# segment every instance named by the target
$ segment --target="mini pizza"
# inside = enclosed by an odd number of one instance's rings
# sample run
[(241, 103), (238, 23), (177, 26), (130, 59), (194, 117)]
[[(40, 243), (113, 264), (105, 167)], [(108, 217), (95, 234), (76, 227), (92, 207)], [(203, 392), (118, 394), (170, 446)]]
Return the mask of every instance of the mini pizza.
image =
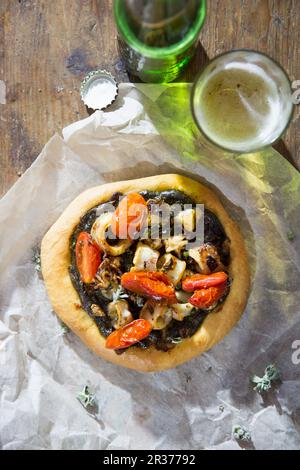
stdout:
[[(42, 240), (41, 255), (42, 271), (47, 290), (54, 309), (62, 321), (95, 353), (116, 364), (144, 372), (158, 371), (174, 367), (191, 359), (214, 346), (230, 331), (241, 316), (247, 303), (250, 280), (247, 256), (243, 238), (237, 225), (231, 220), (214, 192), (198, 182), (183, 176), (170, 174), (108, 184), (92, 188), (79, 195), (67, 208)], [(200, 217), (202, 217), (203, 236), (199, 244), (196, 238), (190, 243)], [(160, 210), (154, 211), (156, 207), (169, 209), (168, 231), (164, 222), (167, 218)], [(204, 209), (200, 214), (197, 209), (200, 203)], [(183, 229), (178, 233), (178, 226)]]

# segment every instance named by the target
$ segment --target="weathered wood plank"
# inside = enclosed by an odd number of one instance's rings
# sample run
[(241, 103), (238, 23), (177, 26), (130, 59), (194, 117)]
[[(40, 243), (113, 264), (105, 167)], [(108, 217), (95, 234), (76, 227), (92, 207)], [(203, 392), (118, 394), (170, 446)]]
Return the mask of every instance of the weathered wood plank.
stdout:
[[(86, 116), (86, 110), (80, 101), (78, 92), (80, 81), (87, 71), (99, 67), (106, 68), (116, 75), (119, 81), (127, 81), (128, 77), (119, 59), (116, 44), (116, 34), (112, 11), (112, 0), (0, 0), (0, 79), (6, 84), (6, 104), (0, 104), (0, 195), (4, 193), (32, 162), (48, 139), (68, 123)], [(300, 13), (299, 0), (208, 0), (208, 17), (201, 35), (201, 45), (194, 60), (181, 79), (192, 80), (204, 61), (225, 50), (242, 47), (257, 49), (268, 53), (282, 64), (292, 79), (300, 79), (299, 45), (300, 41)], [(284, 139), (285, 149), (300, 166), (298, 147), (300, 142), (300, 125), (296, 115)]]

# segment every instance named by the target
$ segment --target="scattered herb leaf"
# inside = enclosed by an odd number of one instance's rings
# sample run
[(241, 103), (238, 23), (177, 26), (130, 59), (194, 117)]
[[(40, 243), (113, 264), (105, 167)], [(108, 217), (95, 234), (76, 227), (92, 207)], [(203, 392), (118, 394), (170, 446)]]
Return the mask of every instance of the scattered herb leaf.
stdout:
[(119, 286), (117, 290), (113, 293), (113, 301), (115, 302), (119, 300), (120, 299), (125, 299), (129, 297), (129, 296), (125, 291), (122, 286)]
[(143, 307), (144, 303), (145, 303), (145, 299), (142, 297), (137, 295), (135, 298), (136, 303), (138, 307)]
[(93, 406), (92, 407), (96, 405), (96, 400), (95, 395), (91, 393), (88, 386), (86, 385), (80, 393), (78, 393), (77, 398), (79, 401), (85, 408), (89, 407)]
[(235, 425), (233, 428), (233, 436), (236, 440), (240, 440), (250, 442), (251, 440), (251, 436), (249, 431), (244, 427), (239, 425)]
[(67, 334), (70, 330), (68, 326), (63, 322), (61, 322), (61, 330), (63, 335)]
[(255, 384), (255, 386), (253, 389), (257, 391), (258, 393), (262, 393), (267, 391), (271, 389), (273, 382), (274, 382), (280, 379), (280, 376), (278, 371), (274, 364), (273, 364), (266, 366), (263, 377), (258, 377), (257, 375), (253, 375), (251, 378), (251, 382)]
[(39, 249), (34, 249), (33, 252), (32, 261), (34, 264), (35, 268), (37, 272), (41, 272), (41, 264), (40, 253)]
[(219, 405), (219, 409), (222, 413), (223, 412), (225, 408), (223, 404), (221, 404)]

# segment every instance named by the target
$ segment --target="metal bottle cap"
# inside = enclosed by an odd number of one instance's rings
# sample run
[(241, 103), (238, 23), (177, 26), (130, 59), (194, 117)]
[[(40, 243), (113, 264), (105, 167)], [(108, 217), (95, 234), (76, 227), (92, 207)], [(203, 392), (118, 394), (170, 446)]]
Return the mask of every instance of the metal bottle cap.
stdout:
[(115, 79), (108, 71), (104, 70), (96, 70), (91, 72), (82, 80), (80, 88), (80, 94), (83, 101), (86, 106), (94, 110), (102, 110), (106, 108), (112, 104), (115, 100), (118, 94), (118, 85)]

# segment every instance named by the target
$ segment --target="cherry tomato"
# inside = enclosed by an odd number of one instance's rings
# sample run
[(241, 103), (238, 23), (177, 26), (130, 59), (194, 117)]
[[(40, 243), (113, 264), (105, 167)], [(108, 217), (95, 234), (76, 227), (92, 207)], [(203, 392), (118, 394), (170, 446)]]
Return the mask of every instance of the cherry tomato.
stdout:
[(227, 286), (225, 281), (225, 283), (218, 286), (210, 287), (202, 289), (196, 290), (192, 296), (189, 300), (190, 303), (196, 307), (206, 309), (212, 306), (221, 298), (225, 291)]
[(138, 272), (129, 272), (122, 275), (121, 280), (121, 284), (124, 288), (129, 290), (139, 295), (144, 296), (157, 301), (164, 301), (169, 304), (177, 303), (177, 300), (172, 282), (167, 275), (161, 272), (147, 272), (142, 271)]
[(111, 229), (114, 235), (122, 239), (134, 239), (135, 235), (140, 232), (144, 225), (147, 220), (148, 214), (147, 204), (144, 198), (140, 194), (136, 193), (130, 193), (121, 200), (118, 206), (113, 215), (112, 220)]
[(75, 251), (77, 268), (78, 268), (81, 278), (84, 283), (93, 283), (95, 275), (101, 262), (101, 252), (98, 246), (94, 243), (90, 234), (86, 232), (81, 232), (78, 237), (76, 243)]
[(216, 286), (224, 283), (228, 279), (228, 275), (224, 272), (218, 272), (211, 274), (207, 275), (201, 274), (196, 274), (192, 276), (185, 278), (182, 282), (182, 286), (183, 290), (188, 292), (192, 292), (198, 289), (206, 288)]
[(138, 342), (147, 337), (150, 333), (152, 329), (152, 325), (147, 320), (141, 319), (137, 319), (117, 330), (116, 330), (109, 335), (106, 340), (106, 348), (113, 349), (121, 349), (126, 348)]

